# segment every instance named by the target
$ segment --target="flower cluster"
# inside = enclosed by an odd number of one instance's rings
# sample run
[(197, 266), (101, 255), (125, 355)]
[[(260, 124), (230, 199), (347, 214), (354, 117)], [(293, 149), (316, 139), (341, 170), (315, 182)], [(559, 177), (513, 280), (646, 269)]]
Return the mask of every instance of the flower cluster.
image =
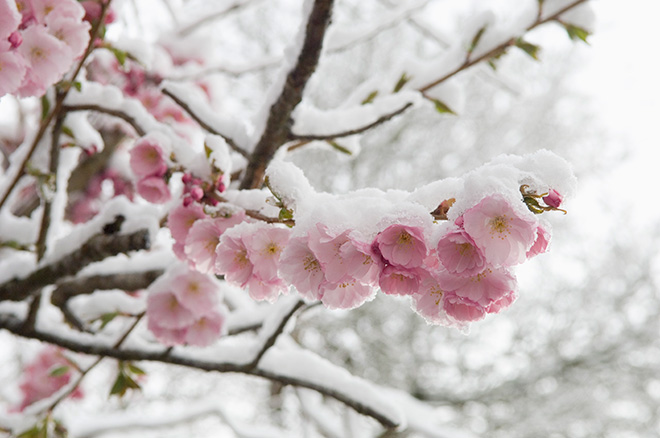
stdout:
[[(30, 363), (24, 368), (22, 379), (20, 386), (23, 396), (22, 403), (16, 408), (21, 412), (28, 406), (35, 402), (50, 396), (69, 383), (73, 373), (71, 364), (62, 353), (60, 348), (53, 346), (48, 346)], [(83, 394), (80, 388), (76, 387), (69, 397), (74, 398), (81, 398)]]
[[(508, 198), (498, 193), (486, 197), (450, 223), (425, 225), (402, 222), (389, 223), (369, 236), (352, 229), (332, 230), (326, 224), (318, 223), (303, 232), (293, 232), (281, 225), (258, 222), (246, 216), (242, 210), (218, 209), (214, 215), (206, 214), (203, 207), (195, 202), (184, 203), (170, 213), (168, 224), (175, 240), (175, 252), (195, 270), (224, 276), (226, 281), (247, 289), (252, 299), (273, 301), (291, 285), (307, 300), (319, 300), (330, 309), (347, 309), (356, 307), (373, 298), (378, 289), (386, 294), (412, 297), (414, 309), (432, 323), (459, 326), (481, 319), (488, 313), (496, 313), (509, 306), (516, 298), (516, 280), (509, 268), (547, 250), (550, 237), (549, 227), (542, 223), (521, 202), (518, 207)], [(558, 192), (554, 199), (560, 199)]]
[(206, 346), (223, 334), (225, 317), (225, 310), (220, 303), (217, 284), (206, 275), (193, 271), (185, 271), (164, 276), (150, 286), (149, 291), (146, 314), (148, 318), (148, 327), (159, 341), (167, 345), (187, 344), (201, 346)]
[(85, 10), (76, 0), (0, 0), (0, 97), (8, 93), (16, 94), (22, 97), (43, 95), (48, 87), (61, 79), (71, 66), (75, 59), (83, 54), (88, 43), (90, 24), (84, 21)]
[(167, 202), (172, 198), (167, 184), (166, 177), (168, 167), (163, 149), (168, 140), (163, 137), (152, 134), (143, 137), (138, 140), (130, 151), (130, 166), (132, 171), (137, 177), (136, 191), (141, 197), (150, 202), (159, 204)]

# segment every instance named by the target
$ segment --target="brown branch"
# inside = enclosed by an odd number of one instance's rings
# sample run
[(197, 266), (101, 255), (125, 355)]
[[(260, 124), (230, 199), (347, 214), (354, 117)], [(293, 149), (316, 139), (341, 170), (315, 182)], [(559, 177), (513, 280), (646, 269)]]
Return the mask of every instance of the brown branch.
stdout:
[(89, 264), (122, 253), (149, 248), (149, 230), (140, 230), (129, 235), (101, 234), (94, 235), (78, 249), (56, 261), (40, 268), (24, 278), (10, 280), (0, 286), (0, 300), (20, 301), (33, 295), (43, 287), (68, 276), (73, 275)]
[(138, 135), (142, 136), (146, 135), (146, 131), (141, 127), (135, 119), (122, 111), (105, 108), (99, 105), (89, 104), (81, 104), (79, 105), (64, 105), (62, 109), (66, 112), (87, 111), (92, 111), (105, 114), (122, 119), (132, 126)]
[(325, 34), (330, 20), (334, 0), (315, 0), (307, 23), (303, 46), (296, 63), (292, 70), (288, 73), (285, 84), (279, 96), (270, 109), (264, 130), (251, 156), (240, 186), (241, 189), (250, 189), (260, 187), (263, 181), (265, 169), (279, 147), (286, 143), (290, 132), (290, 120), (292, 112), (302, 99), (304, 89), (309, 79), (317, 67)]
[(171, 354), (171, 348), (160, 351), (146, 351), (135, 349), (121, 349), (116, 347), (99, 344), (85, 343), (78, 338), (74, 339), (63, 337), (48, 331), (41, 331), (36, 329), (26, 330), (22, 319), (8, 314), (0, 314), (0, 329), (4, 329), (18, 336), (34, 339), (60, 346), (74, 352), (91, 355), (113, 358), (126, 361), (151, 361), (183, 366), (205, 371), (226, 372), (232, 372), (261, 377), (284, 384), (311, 389), (342, 402), (359, 413), (373, 418), (387, 428), (395, 428), (399, 425), (386, 416), (368, 406), (363, 404), (344, 393), (322, 385), (302, 379), (289, 376), (256, 367), (250, 369), (244, 364), (228, 362), (212, 362)]
[(81, 320), (73, 313), (68, 304), (69, 300), (74, 297), (80, 295), (90, 294), (98, 290), (107, 290), (118, 289), (128, 291), (140, 290), (146, 288), (162, 274), (164, 270), (152, 270), (140, 272), (99, 275), (77, 278), (64, 282), (60, 282), (55, 290), (51, 293), (51, 303), (60, 309), (66, 321), (73, 327), (81, 331), (89, 331)]
[(232, 150), (247, 158), (249, 157), (249, 153), (239, 146), (234, 140), (227, 136), (222, 134), (207, 123), (192, 110), (189, 105), (167, 89), (163, 88), (162, 93), (169, 97), (193, 118), (203, 129), (212, 134), (220, 136), (225, 140)]
[[(262, 221), (266, 223), (280, 223), (289, 226), (295, 226), (295, 219), (283, 219), (267, 216), (255, 210), (251, 210), (245, 209), (244, 211), (246, 215), (255, 219)], [(210, 193), (207, 195), (219, 202), (226, 203), (230, 203), (227, 199), (220, 195), (216, 193)]]
[(259, 351), (255, 356), (254, 360), (248, 364), (248, 368), (256, 368), (264, 354), (272, 347), (279, 336), (283, 331), (287, 323), (296, 312), (300, 308), (305, 304), (302, 300), (297, 300), (288, 312), (283, 316), (279, 324), (266, 340)]
[[(447, 80), (462, 71), (472, 66), (497, 55), (511, 46), (515, 44), (517, 37), (513, 37), (504, 42), (482, 55), (473, 59), (469, 57), (462, 65), (438, 79), (420, 88), (419, 91), (423, 93)], [(545, 18), (541, 18), (538, 15), (536, 21), (526, 28), (527, 33), (528, 32), (541, 25), (551, 21), (556, 21), (562, 14), (589, 0), (575, 0), (575, 1), (564, 7), (557, 12)]]
[(19, 181), (24, 174), (26, 166), (28, 162), (34, 153), (38, 145), (45, 134), (48, 127), (56, 115), (60, 114), (65, 99), (72, 87), (75, 80), (82, 68), (87, 58), (91, 53), (95, 46), (95, 42), (104, 21), (112, 0), (105, 1), (107, 2), (102, 2), (101, 11), (98, 21), (94, 23), (90, 32), (90, 41), (73, 74), (70, 81), (63, 81), (61, 90), (57, 94), (56, 101), (52, 111), (48, 113), (41, 123), (38, 131), (27, 153), (22, 162), (19, 170), (9, 186), (6, 192), (0, 200), (0, 209), (2, 208)]
[[(52, 131), (49, 170), (49, 178), (54, 178), (52, 190), (53, 190), (52, 196), (55, 196), (57, 188), (57, 176), (59, 165), (60, 149), (59, 142), (63, 121), (63, 117), (60, 113), (57, 117)], [(49, 196), (44, 196), (44, 206), (39, 234), (35, 245), (37, 261), (41, 260), (46, 250), (46, 242), (51, 220), (51, 211), (52, 203)], [(47, 181), (45, 186), (49, 186), (49, 181)], [(46, 190), (51, 190), (51, 187), (46, 187)]]
[[(333, 134), (322, 135), (306, 134), (291, 134), (290, 139), (305, 141), (312, 140), (326, 140), (350, 136), (362, 133), (386, 122), (398, 115), (404, 112), (414, 104), (408, 102), (405, 106), (382, 116), (375, 121), (367, 125), (362, 127)], [(288, 150), (292, 150), (291, 146)]]
[(244, 2), (239, 2), (227, 8), (204, 17), (189, 24), (182, 28), (177, 32), (180, 37), (184, 37), (190, 34), (201, 27), (222, 17), (234, 12), (251, 5), (252, 2), (246, 1)]

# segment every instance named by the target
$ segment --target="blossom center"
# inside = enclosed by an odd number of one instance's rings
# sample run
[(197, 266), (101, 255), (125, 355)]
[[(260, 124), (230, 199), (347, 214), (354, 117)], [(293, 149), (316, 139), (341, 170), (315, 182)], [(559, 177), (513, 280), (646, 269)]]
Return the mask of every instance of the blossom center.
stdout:
[(502, 234), (509, 232), (509, 225), (508, 220), (505, 213), (504, 215), (494, 217), (489, 221), (489, 225), (493, 233), (497, 233)]
[(313, 272), (319, 271), (320, 267), (318, 260), (314, 257), (310, 255), (303, 260), (303, 267), (305, 271), (315, 271)]
[(465, 243), (461, 244), (456, 244), (456, 248), (458, 252), (461, 256), (470, 255), (472, 252), (472, 247), (473, 246), (468, 243)]
[(412, 236), (408, 233), (404, 231), (399, 235), (397, 242), (397, 244), (402, 245), (410, 245), (412, 242)]

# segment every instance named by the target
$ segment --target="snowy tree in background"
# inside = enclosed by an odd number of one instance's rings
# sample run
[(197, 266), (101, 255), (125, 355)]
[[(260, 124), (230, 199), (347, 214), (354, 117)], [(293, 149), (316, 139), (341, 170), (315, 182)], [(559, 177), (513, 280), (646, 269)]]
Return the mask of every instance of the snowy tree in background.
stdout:
[[(460, 176), (427, 182), (407, 191), (391, 180), (388, 189), (346, 187), (341, 171), (310, 163), (332, 192), (313, 187), (299, 162), (306, 150), (328, 150), (353, 157), (359, 154), (365, 137), (412, 113), (443, 123), (461, 113), (464, 91), (455, 80), (466, 70), (483, 66), (495, 70), (500, 61), (516, 49), (537, 60), (541, 47), (527, 40), (528, 33), (543, 26), (562, 26), (572, 40), (586, 40), (592, 17), (585, 1), (531, 0), (515, 10), (466, 10), (451, 35), (433, 20), (443, 15), (443, 1), (342, 2), (182, 1), (153, 2), (148, 17), (131, 2), (55, 0), (0, 0), (0, 88), (4, 113), (15, 122), (2, 136), (2, 178), (0, 182), (0, 327), (11, 334), (51, 345), (35, 348), (0, 417), (0, 429), (17, 436), (93, 436), (117, 430), (182, 423), (213, 413), (237, 436), (286, 436), (290, 433), (332, 436), (455, 436), (427, 405), (405, 392), (369, 382), (306, 347), (296, 330), (296, 320), (322, 312), (355, 309), (384, 294), (408, 301), (418, 317), (435, 326), (467, 332), (471, 324), (509, 308), (520, 295), (514, 268), (547, 250), (552, 235), (548, 216), (562, 217), (564, 199), (574, 193), (576, 180), (567, 162), (547, 150), (497, 157)], [(144, 411), (130, 403), (157, 374), (174, 375), (161, 364), (258, 378), (295, 389), (301, 421), (264, 421), (235, 418), (227, 400), (193, 404), (173, 416)], [(397, 47), (397, 57), (383, 56), (375, 74), (364, 75), (351, 52), (401, 22), (417, 31), (419, 47)], [(109, 422), (93, 421), (71, 415), (67, 408), (94, 398), (93, 391), (111, 395)], [(437, 160), (432, 137), (414, 155), (425, 160)], [(332, 421), (340, 406), (348, 407), (339, 426)], [(406, 165), (395, 156), (380, 156), (380, 161)], [(126, 34), (135, 27), (143, 32), (139, 40)]]

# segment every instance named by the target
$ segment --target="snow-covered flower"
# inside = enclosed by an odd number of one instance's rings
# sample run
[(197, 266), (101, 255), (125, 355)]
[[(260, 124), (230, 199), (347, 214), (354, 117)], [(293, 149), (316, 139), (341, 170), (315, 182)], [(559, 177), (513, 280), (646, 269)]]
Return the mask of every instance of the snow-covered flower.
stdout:
[(242, 224), (232, 228), (223, 234), (216, 249), (216, 253), (215, 274), (224, 275), (226, 280), (239, 286), (244, 287), (252, 276), (254, 268), (253, 264), (249, 258), (247, 245), (245, 241), (243, 233), (249, 224)]
[(308, 237), (296, 237), (289, 240), (287, 247), (283, 251), (280, 262), (280, 274), (284, 280), (294, 286), (299, 293), (305, 298), (311, 300), (316, 300), (321, 298), (321, 285), (326, 282), (325, 277), (321, 263), (307, 244)]
[(387, 263), (410, 268), (418, 267), (422, 265), (427, 254), (427, 249), (424, 237), (424, 232), (422, 228), (418, 227), (399, 224), (395, 224), (388, 227), (377, 235), (374, 245)]
[(200, 272), (209, 273), (214, 269), (217, 257), (216, 250), (222, 235), (226, 230), (242, 222), (245, 217), (243, 212), (237, 212), (229, 217), (209, 218), (196, 220), (190, 228), (186, 237), (184, 250), (187, 257), (193, 266)]
[(413, 295), (418, 293), (422, 277), (423, 270), (421, 268), (413, 269), (408, 269), (400, 266), (390, 265), (383, 268), (380, 275), (379, 281), (379, 285), (382, 292), (389, 295)]
[(350, 280), (332, 284), (326, 284), (323, 289), (321, 300), (325, 307), (332, 309), (350, 309), (358, 307), (375, 296), (375, 289), (369, 285), (366, 285), (355, 280)]
[(526, 254), (536, 239), (536, 219), (531, 215), (525, 215), (513, 208), (507, 199), (501, 195), (495, 194), (482, 199), (478, 204), (466, 211), (463, 215), (463, 227), (468, 234), (483, 253), (488, 263), (498, 266), (509, 266), (521, 263), (526, 259)]
[(441, 272), (437, 274), (438, 281), (442, 289), (447, 292), (453, 292), (458, 296), (468, 299), (472, 302), (477, 303), (484, 308), (501, 299), (505, 296), (515, 293), (517, 286), (516, 278), (507, 269), (491, 267), (478, 274), (471, 277), (462, 277), (446, 272)]
[(446, 270), (451, 273), (463, 276), (470, 276), (475, 275), (483, 271), (486, 265), (485, 259), (481, 251), (470, 237), (464, 230), (457, 228), (446, 233), (439, 241), (437, 247), (437, 257)]
[(290, 231), (288, 228), (284, 228), (270, 224), (255, 224), (254, 230), (249, 236), (248, 255), (254, 266), (254, 274), (263, 280), (267, 282), (276, 278), (280, 262), (280, 257), (289, 239)]
[(547, 251), (551, 238), (551, 233), (548, 225), (541, 225), (541, 224), (537, 227), (536, 234), (536, 238), (533, 245), (527, 253), (527, 258), (530, 258)]

